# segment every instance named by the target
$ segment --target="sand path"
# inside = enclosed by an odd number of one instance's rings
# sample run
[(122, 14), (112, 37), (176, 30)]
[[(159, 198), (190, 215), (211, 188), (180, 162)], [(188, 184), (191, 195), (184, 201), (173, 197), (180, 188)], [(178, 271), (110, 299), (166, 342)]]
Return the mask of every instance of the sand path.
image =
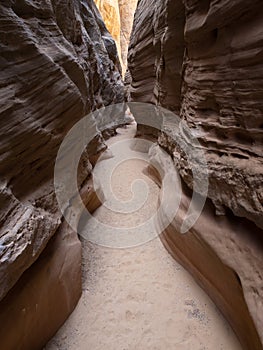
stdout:
[[(45, 348), (47, 350), (168, 350), (240, 350), (241, 348), (231, 329), (210, 299), (187, 272), (167, 253), (159, 239), (155, 238), (151, 241), (138, 247), (123, 249), (113, 249), (100, 246), (82, 239), (83, 247), (83, 294), (74, 312)], [(144, 206), (134, 214), (125, 214), (113, 213), (103, 206), (94, 213), (96, 218), (113, 226), (128, 226), (139, 223), (156, 210), (159, 190), (155, 183), (141, 172), (147, 164), (143, 161), (132, 160), (121, 164), (114, 172), (112, 183), (115, 195), (124, 200), (131, 199), (131, 184), (134, 179), (142, 178), (149, 186), (149, 197)], [(125, 138), (134, 136), (134, 126), (130, 126), (126, 129), (119, 129), (119, 135), (108, 141), (109, 147), (114, 143)], [(105, 166), (109, 166), (111, 159), (103, 161)]]

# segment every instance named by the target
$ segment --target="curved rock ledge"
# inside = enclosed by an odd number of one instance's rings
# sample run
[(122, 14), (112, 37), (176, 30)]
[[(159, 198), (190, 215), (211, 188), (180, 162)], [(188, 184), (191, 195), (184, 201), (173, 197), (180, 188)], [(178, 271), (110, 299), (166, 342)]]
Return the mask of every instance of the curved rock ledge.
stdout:
[[(253, 349), (262, 350), (263, 336), (262, 328), (263, 320), (262, 297), (263, 275), (262, 269), (263, 265), (262, 251), (263, 247), (262, 232), (258, 227), (247, 220), (236, 218), (232, 215), (217, 218), (215, 214), (215, 208), (210, 200), (207, 200), (205, 207), (197, 222), (188, 233), (184, 234), (179, 233), (183, 221), (186, 215), (192, 197), (192, 193), (184, 184), (182, 192), (182, 198), (179, 210), (174, 220), (161, 235), (161, 240), (171, 255), (188, 270), (216, 304), (231, 325), (244, 349), (249, 350)], [(154, 179), (160, 187), (162, 183), (162, 179), (154, 167), (148, 167), (148, 175)], [(157, 151), (150, 161), (154, 164), (158, 164), (162, 169), (162, 153)], [(161, 224), (165, 222), (165, 213), (161, 212), (158, 218)], [(252, 229), (254, 234), (251, 239)]]

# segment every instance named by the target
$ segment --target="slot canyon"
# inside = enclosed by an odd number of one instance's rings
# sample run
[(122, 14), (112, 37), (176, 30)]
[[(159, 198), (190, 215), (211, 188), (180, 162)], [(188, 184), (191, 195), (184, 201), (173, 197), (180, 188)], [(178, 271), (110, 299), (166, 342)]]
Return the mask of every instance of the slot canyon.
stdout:
[(130, 0), (2, 0), (0, 4), (0, 121), (1, 125), (0, 154), (0, 350), (170, 350), (263, 350), (263, 344), (263, 86), (263, 3), (259, 0)]

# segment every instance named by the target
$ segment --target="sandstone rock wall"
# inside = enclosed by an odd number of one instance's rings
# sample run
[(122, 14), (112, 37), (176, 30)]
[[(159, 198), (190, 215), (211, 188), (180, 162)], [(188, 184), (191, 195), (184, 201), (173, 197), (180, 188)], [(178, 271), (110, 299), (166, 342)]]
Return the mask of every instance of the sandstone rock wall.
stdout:
[[(262, 296), (263, 276), (262, 272), (263, 262), (263, 257), (262, 253), (263, 247), (262, 231), (250, 221), (231, 215), (216, 217), (214, 207), (211, 201), (207, 199), (202, 213), (187, 234), (181, 234), (180, 230), (192, 199), (192, 192), (184, 183), (181, 191), (177, 190), (181, 197), (179, 209), (174, 220), (169, 221), (166, 208), (162, 208), (158, 213), (158, 222), (165, 228), (160, 237), (164, 245), (174, 258), (178, 261), (190, 272), (216, 304), (231, 325), (244, 349), (255, 349), (262, 350), (262, 326), (263, 322), (262, 303)], [(150, 151), (151, 163), (159, 169), (164, 169), (168, 174), (167, 163), (160, 146), (154, 145)], [(148, 169), (148, 173), (161, 187), (162, 181), (159, 173), (151, 165)]]
[(121, 60), (121, 55), (122, 51), (121, 46), (121, 21), (118, 0), (95, 0), (95, 2), (98, 8), (107, 28), (111, 34), (114, 39), (116, 43), (120, 60)]
[[(250, 350), (263, 350), (262, 326), (263, 322), (262, 311), (262, 271), (263, 263), (262, 254), (263, 246), (261, 237), (262, 233), (257, 227), (244, 219), (236, 218), (229, 216), (215, 217), (213, 205), (208, 201), (201, 216), (189, 233), (184, 235), (180, 234), (178, 229), (185, 216), (192, 194), (185, 191), (182, 198), (183, 204), (178, 216), (161, 235), (161, 239), (164, 245), (174, 258), (182, 264), (195, 278), (219, 308), (231, 325), (241, 344), (243, 349)], [(256, 236), (251, 241), (251, 231)], [(160, 220), (164, 219), (160, 215)]]
[(121, 46), (121, 56), (124, 68), (123, 75), (125, 75), (126, 70), (127, 66), (127, 62), (128, 48), (130, 40), (130, 37), (133, 25), (134, 18), (134, 14), (137, 6), (138, 0), (118, 0), (119, 4), (120, 17), (121, 23), (121, 34), (120, 38)]
[[(45, 0), (41, 1), (25, 0), (3, 0), (0, 5), (0, 153), (1, 160), (0, 171), (0, 300), (2, 300), (24, 272), (35, 262), (61, 224), (62, 216), (58, 208), (54, 192), (53, 179), (54, 165), (58, 148), (69, 129), (82, 117), (96, 108), (123, 101), (123, 86), (120, 73), (120, 65), (114, 41), (108, 32), (93, 1), (61, 0)], [(89, 150), (86, 158), (96, 154), (104, 147), (102, 136), (98, 133), (95, 141)], [(80, 175), (83, 183), (90, 169), (86, 167), (86, 173)], [(120, 124), (112, 116), (112, 128)], [(78, 295), (73, 287), (72, 297)]]
[(50, 241), (38, 260), (26, 271), (18, 282), (14, 287), (0, 303), (0, 324), (1, 348), (8, 350), (15, 350), (42, 349), (48, 341), (62, 325), (75, 307), (81, 295), (82, 288), (81, 277), (81, 244), (75, 232), (69, 228), (64, 224), (61, 228)]
[[(213, 203), (215, 213), (226, 217), (212, 215), (210, 211), (204, 211), (200, 219), (201, 224), (190, 232), (207, 245), (225, 265), (231, 267), (238, 275), (248, 307), (263, 343), (262, 295), (263, 265), (261, 239), (262, 231), (252, 226), (254, 222), (262, 230), (263, 224), (262, 189), (263, 177), (262, 139), (263, 133), (263, 62), (263, 6), (261, 1), (250, 2), (246, 0), (202, 1), (141, 0), (138, 4), (129, 50), (126, 80), (129, 100), (150, 103), (163, 106), (175, 112), (186, 122), (198, 139), (208, 161), (209, 187), (209, 196)], [(175, 222), (165, 235), (163, 239), (169, 249), (193, 274), (211, 295), (214, 285), (210, 275), (200, 266), (192, 237), (187, 243), (176, 238), (177, 227)], [(192, 174), (184, 152), (163, 132), (159, 138), (159, 144), (170, 152), (181, 175), (188, 187), (192, 190)], [(244, 217), (250, 221), (246, 233), (241, 229), (243, 221), (237, 217)], [(214, 300), (224, 313), (225, 310), (220, 293)], [(242, 334), (246, 328), (243, 322), (243, 331), (237, 331), (244, 347), (250, 349), (248, 343), (244, 344)], [(244, 321), (241, 316), (235, 320), (235, 326)], [(234, 316), (229, 309), (225, 314), (229, 319)], [(193, 250), (188, 249), (193, 241)], [(211, 262), (207, 258), (206, 265)], [(227, 303), (231, 302), (227, 295)]]
[[(224, 213), (224, 207), (230, 208), (235, 215), (245, 217), (254, 222), (263, 229), (262, 186), (263, 177), (262, 142), (263, 105), (262, 100), (263, 85), (262, 42), (263, 38), (262, 25), (262, 1), (251, 2), (244, 0), (224, 1), (219, 4), (215, 1), (163, 1), (141, 0), (136, 11), (135, 20), (129, 51), (129, 73), (127, 79), (131, 79), (129, 91), (131, 101), (152, 102), (178, 112), (180, 116), (199, 136), (199, 140), (205, 152), (209, 166), (210, 185), (209, 196), (217, 207), (218, 213)], [(175, 155), (178, 159), (178, 165), (185, 180), (191, 187), (191, 177), (189, 169), (184, 168), (185, 158), (176, 150)], [(165, 144), (165, 140), (161, 138), (160, 143)]]
[(123, 75), (125, 74), (127, 63), (127, 57), (129, 41), (133, 23), (134, 15), (138, 0), (95, 0), (95, 2), (109, 31), (115, 40), (118, 50), (122, 66)]

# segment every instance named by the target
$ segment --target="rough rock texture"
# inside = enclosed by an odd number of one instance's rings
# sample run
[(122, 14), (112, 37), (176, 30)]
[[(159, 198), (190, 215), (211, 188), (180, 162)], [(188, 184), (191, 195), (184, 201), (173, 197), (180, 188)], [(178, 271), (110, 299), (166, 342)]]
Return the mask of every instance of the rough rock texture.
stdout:
[[(41, 349), (63, 324), (76, 305), (80, 297), (82, 289), (81, 252), (81, 244), (76, 232), (73, 231), (65, 221), (49, 242), (37, 261), (28, 269), (0, 303), (0, 326), (1, 348), (8, 350), (16, 350)], [(90, 180), (87, 185), (83, 187), (81, 193), (83, 201), (87, 208), (91, 213), (97, 209), (101, 204), (94, 190)]]
[[(127, 78), (131, 83), (129, 92), (131, 101), (152, 102), (178, 112), (180, 116), (199, 136), (199, 140), (206, 153), (209, 169), (210, 184), (209, 195), (220, 213), (224, 214), (224, 207), (230, 208), (235, 215), (245, 217), (254, 222), (263, 229), (262, 186), (263, 176), (262, 145), (263, 105), (262, 101), (263, 85), (262, 43), (263, 39), (263, 5), (261, 1), (250, 2), (245, 0), (230, 1), (226, 0), (219, 3), (215, 1), (162, 1), (142, 0), (138, 5), (129, 52), (129, 74)], [(191, 187), (190, 169), (185, 169), (185, 158), (177, 154), (179, 168), (186, 182)], [(165, 137), (159, 141), (165, 145)]]
[(183, 35), (184, 21), (184, 8), (181, 1), (167, 1), (141, 0), (138, 5), (135, 16), (128, 57), (128, 69), (127, 78), (128, 82), (131, 75), (130, 97), (132, 101), (159, 103), (174, 110), (179, 108), (180, 99), (181, 74), (184, 49)]
[[(84, 115), (97, 108), (123, 100), (123, 86), (120, 74), (120, 66), (114, 41), (108, 32), (93, 1), (89, 0), (82, 1), (72, 0), (67, 1), (51, 0), (38, 1), (26, 0), (3, 0), (0, 5), (0, 134), (0, 177), (0, 301), (18, 280), (24, 271), (28, 269), (37, 259), (51, 238), (60, 227), (62, 217), (56, 202), (53, 183), (54, 164), (58, 148), (67, 132)], [(99, 133), (86, 154), (86, 158), (98, 152), (104, 147), (102, 137)], [(117, 118), (112, 120), (112, 127), (122, 124)], [(80, 176), (82, 182), (88, 176), (87, 166), (86, 173)]]
[(126, 70), (127, 62), (127, 57), (129, 41), (133, 23), (134, 15), (138, 0), (94, 0), (100, 12), (109, 31), (115, 40), (118, 50), (122, 66), (123, 74), (124, 75)]
[[(238, 273), (248, 307), (263, 343), (262, 298), (263, 294), (262, 257), (262, 246), (257, 238), (263, 233), (253, 226), (252, 221), (262, 230), (263, 224), (262, 192), (263, 168), (262, 148), (263, 122), (263, 66), (262, 62), (263, 52), (263, 5), (261, 1), (234, 0), (213, 1), (167, 1), (141, 0), (138, 5), (129, 49), (127, 83), (129, 100), (157, 104), (176, 112), (187, 124), (197, 136), (208, 162), (209, 184), (209, 196), (213, 203), (216, 214), (226, 214), (226, 217), (216, 216), (206, 211), (201, 215), (199, 228), (194, 228), (195, 235), (208, 246), (225, 265), (230, 267)], [(218, 297), (222, 292), (210, 280), (211, 275), (198, 264), (198, 251), (188, 249), (192, 243), (191, 239), (185, 244), (176, 239), (176, 224), (165, 239), (170, 250), (178, 259), (178, 249), (182, 250), (184, 256), (179, 258), (195, 276), (212, 296), (215, 287), (217, 295), (214, 299), (231, 322), (246, 348), (251, 349), (242, 335), (246, 330), (237, 324), (241, 321), (233, 315), (233, 309), (226, 312), (226, 307), (220, 298), (226, 298), (228, 304), (232, 303), (229, 295)], [(163, 132), (159, 138), (159, 144), (170, 152), (181, 175), (188, 187), (192, 189), (192, 174), (184, 152)], [(236, 217), (244, 217), (251, 222), (242, 230), (243, 220)], [(189, 252), (194, 255), (191, 260), (188, 256)], [(230, 283), (227, 277), (222, 283)], [(205, 263), (210, 264), (208, 255)], [(207, 283), (201, 282), (208, 277)], [(229, 209), (235, 215), (229, 214)]]

